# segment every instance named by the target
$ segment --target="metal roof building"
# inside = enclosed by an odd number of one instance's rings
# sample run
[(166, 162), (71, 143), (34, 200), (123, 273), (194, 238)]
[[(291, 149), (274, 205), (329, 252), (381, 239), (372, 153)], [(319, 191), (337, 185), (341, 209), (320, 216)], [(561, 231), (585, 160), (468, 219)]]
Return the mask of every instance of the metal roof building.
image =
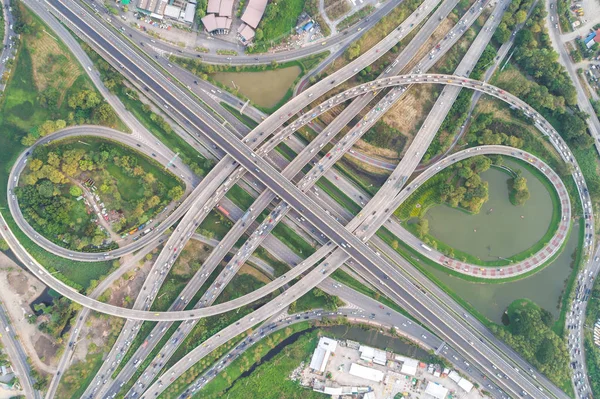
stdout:
[(445, 399), (448, 393), (448, 389), (444, 387), (443, 386), (433, 382), (429, 382), (425, 390), (425, 394), (430, 396), (436, 399)]
[(317, 346), (314, 352), (310, 362), (309, 368), (315, 371), (320, 373), (324, 372), (328, 360), (331, 353), (335, 352), (337, 345), (337, 341), (326, 337), (321, 337)]
[(208, 0), (207, 11), (208, 14), (216, 14), (219, 12), (220, 8), (220, 0)]
[(349, 372), (349, 374), (354, 376), (376, 382), (381, 382), (384, 377), (384, 373), (379, 370), (367, 367), (354, 363), (352, 363)]
[(405, 357), (402, 361), (403, 361), (403, 363), (400, 371), (401, 373), (406, 375), (415, 376), (419, 365), (419, 361), (415, 359)]
[(256, 29), (261, 20), (267, 5), (268, 0), (250, 0), (246, 9), (244, 13), (241, 18), (243, 22), (244, 22), (253, 28)]
[(378, 349), (367, 346), (361, 345), (359, 349), (361, 359), (366, 361), (381, 365), (385, 365), (387, 359), (386, 352)]
[(238, 29), (238, 35), (242, 42), (246, 43), (251, 41), (255, 36), (255, 31), (249, 26), (243, 23), (242, 23)]
[(471, 382), (463, 378), (460, 378), (462, 379), (458, 382), (458, 386), (464, 390), (468, 393), (471, 391), (474, 386)]

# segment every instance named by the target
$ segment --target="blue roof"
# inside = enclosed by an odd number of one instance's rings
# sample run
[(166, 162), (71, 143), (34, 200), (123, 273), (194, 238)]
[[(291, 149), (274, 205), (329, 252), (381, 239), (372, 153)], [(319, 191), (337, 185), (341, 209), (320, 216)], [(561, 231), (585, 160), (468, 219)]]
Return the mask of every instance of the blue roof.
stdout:
[(313, 22), (309, 22), (305, 25), (304, 25), (303, 29), (306, 31), (310, 30), (313, 26), (314, 25)]
[(594, 31), (595, 32), (591, 32), (586, 38), (585, 40), (584, 38), (584, 43), (586, 43), (586, 44), (591, 40), (593, 40), (596, 36), (596, 32)]

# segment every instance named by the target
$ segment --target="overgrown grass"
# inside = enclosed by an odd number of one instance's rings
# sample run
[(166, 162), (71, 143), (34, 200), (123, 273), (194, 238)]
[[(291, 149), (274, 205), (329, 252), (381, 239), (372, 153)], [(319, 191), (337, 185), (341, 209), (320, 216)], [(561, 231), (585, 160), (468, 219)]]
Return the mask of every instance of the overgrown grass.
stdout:
[(70, 366), (61, 378), (57, 391), (57, 397), (68, 399), (77, 399), (81, 398), (87, 388), (92, 381), (94, 377), (99, 370), (103, 363), (103, 353), (96, 353), (98, 354), (88, 355), (84, 361), (80, 361)]
[[(286, 346), (270, 360), (261, 364), (247, 377), (241, 377), (243, 370), (248, 370), (253, 363), (258, 361), (275, 346), (277, 341), (269, 336), (266, 343), (258, 343), (252, 354), (246, 352), (229, 367), (201, 390), (192, 397), (206, 399), (226, 397), (230, 399), (255, 398), (270, 399), (285, 399), (298, 398), (307, 399), (328, 398), (329, 396), (303, 388), (296, 382), (281, 376), (288, 376), (302, 361), (307, 362), (315, 348), (318, 340), (317, 330), (302, 335), (293, 343)], [(291, 326), (280, 335), (277, 331), (280, 341), (286, 336), (285, 332), (294, 333)], [(304, 329), (309, 327), (299, 326)]]

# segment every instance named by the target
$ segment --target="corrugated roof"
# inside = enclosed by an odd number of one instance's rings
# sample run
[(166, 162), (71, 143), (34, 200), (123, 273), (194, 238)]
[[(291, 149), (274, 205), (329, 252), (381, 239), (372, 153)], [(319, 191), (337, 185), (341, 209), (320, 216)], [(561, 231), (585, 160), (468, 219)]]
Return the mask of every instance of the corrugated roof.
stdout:
[(215, 14), (208, 14), (200, 20), (202, 21), (202, 22), (206, 30), (209, 32), (215, 31), (217, 28), (217, 26)]
[(448, 389), (436, 383), (430, 382), (429, 383), (426, 388), (425, 393), (432, 396), (437, 399), (444, 399), (448, 393)]
[(247, 24), (256, 29), (261, 20), (265, 10), (268, 0), (250, 0), (250, 1), (244, 13), (241, 18), (243, 22)]
[(196, 3), (188, 3), (186, 6), (184, 17), (183, 20), (189, 23), (192, 23), (194, 19), (196, 7)]
[(207, 13), (211, 13), (215, 14), (219, 12), (220, 6), (220, 0), (208, 0), (207, 11)]
[(220, 5), (219, 12), (219, 16), (224, 17), (232, 17), (233, 11), (233, 5), (234, 1), (232, 0), (221, 0)]
[(471, 391), (474, 386), (471, 382), (463, 378), (460, 378), (462, 379), (458, 382), (458, 386), (467, 392), (467, 393)]
[(251, 41), (255, 36), (255, 32), (252, 28), (247, 25), (244, 24), (242, 29), (238, 32), (243, 38), (246, 42), (249, 41)]
[(323, 365), (326, 361), (327, 350), (323, 349), (324, 348), (317, 347), (314, 352), (311, 359), (309, 367), (310, 369), (321, 372)]
[(227, 29), (227, 22), (228, 18), (226, 17), (222, 17), (218, 16), (220, 17), (216, 17), (216, 21), (217, 29), (223, 29), (221, 30)]
[(178, 19), (180, 15), (181, 11), (181, 8), (171, 5), (167, 5), (165, 8), (164, 16), (165, 15), (174, 19)]
[(383, 381), (383, 372), (379, 370), (367, 367), (354, 363), (352, 363), (350, 368), (349, 373), (354, 376), (372, 381), (379, 382)]

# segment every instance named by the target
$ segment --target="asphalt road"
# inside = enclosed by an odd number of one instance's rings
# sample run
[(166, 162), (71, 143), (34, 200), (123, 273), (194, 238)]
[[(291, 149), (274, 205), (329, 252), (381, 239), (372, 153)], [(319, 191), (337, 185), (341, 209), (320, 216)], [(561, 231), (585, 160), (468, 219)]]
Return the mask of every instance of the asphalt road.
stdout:
[[(294, 200), (298, 201), (295, 206), (302, 214), (302, 197), (297, 194), (292, 188), (286, 187), (286, 182), (281, 180), (277, 175), (271, 176), (271, 172), (267, 165), (261, 165), (260, 159), (255, 162), (264, 170), (257, 173), (266, 185), (272, 188), (277, 187), (276, 191), (283, 197), (287, 195), (286, 201), (294, 206), (292, 202)], [(336, 227), (335, 222), (331, 221), (320, 228), (327, 235), (334, 239), (344, 247), (346, 247), (345, 243), (339, 241), (342, 239), (353, 245), (346, 248), (352, 254), (354, 258), (363, 258), (360, 262), (373, 262), (373, 254), (365, 248), (361, 247), (361, 243), (353, 238), (342, 234), (336, 237), (335, 231), (328, 230), (331, 223)], [(223, 134), (223, 137), (219, 136), (220, 140), (214, 140), (218, 143), (229, 153), (237, 151), (237, 158), (239, 162), (249, 164), (245, 167), (251, 165), (252, 160), (245, 156), (237, 147), (236, 142), (228, 138), (227, 134)], [(322, 211), (318, 209), (311, 209), (306, 211), (307, 215), (307, 219), (312, 220), (315, 224), (320, 220), (327, 220), (326, 216), (319, 214)], [(269, 172), (269, 175), (259, 174), (265, 170)], [(231, 147), (225, 148), (225, 144)], [(359, 251), (353, 250), (358, 247)]]
[(4, 308), (0, 304), (0, 335), (3, 346), (10, 361), (12, 367), (27, 398), (41, 398), (40, 392), (33, 388), (34, 381), (31, 375), (31, 369), (28, 363), (27, 364), (28, 357), (18, 340), (15, 332), (11, 326), (8, 315), (5, 312)]
[[(126, 22), (108, 12), (101, 4), (98, 8), (98, 21), (104, 25), (111, 26), (116, 30), (124, 29), (124, 36), (137, 45), (141, 43), (155, 47), (162, 52), (193, 58), (200, 58), (204, 62), (215, 64), (242, 65), (253, 65), (268, 64), (274, 61), (279, 62), (284, 62), (303, 58), (326, 51), (334, 52), (359, 38), (382, 18), (404, 1), (402, 0), (389, 0), (376, 9), (373, 14), (354, 25), (332, 36), (303, 47), (274, 53), (230, 55), (221, 55), (214, 53), (206, 53), (198, 52), (188, 48), (182, 48), (162, 40), (157, 40), (132, 27)], [(220, 42), (224, 43), (224, 47), (230, 47), (232, 43), (221, 41), (218, 36), (209, 38), (211, 47)], [(240, 46), (237, 52), (242, 52), (244, 48)], [(110, 24), (105, 18), (111, 18)], [(95, 2), (91, 0), (90, 5)]]

